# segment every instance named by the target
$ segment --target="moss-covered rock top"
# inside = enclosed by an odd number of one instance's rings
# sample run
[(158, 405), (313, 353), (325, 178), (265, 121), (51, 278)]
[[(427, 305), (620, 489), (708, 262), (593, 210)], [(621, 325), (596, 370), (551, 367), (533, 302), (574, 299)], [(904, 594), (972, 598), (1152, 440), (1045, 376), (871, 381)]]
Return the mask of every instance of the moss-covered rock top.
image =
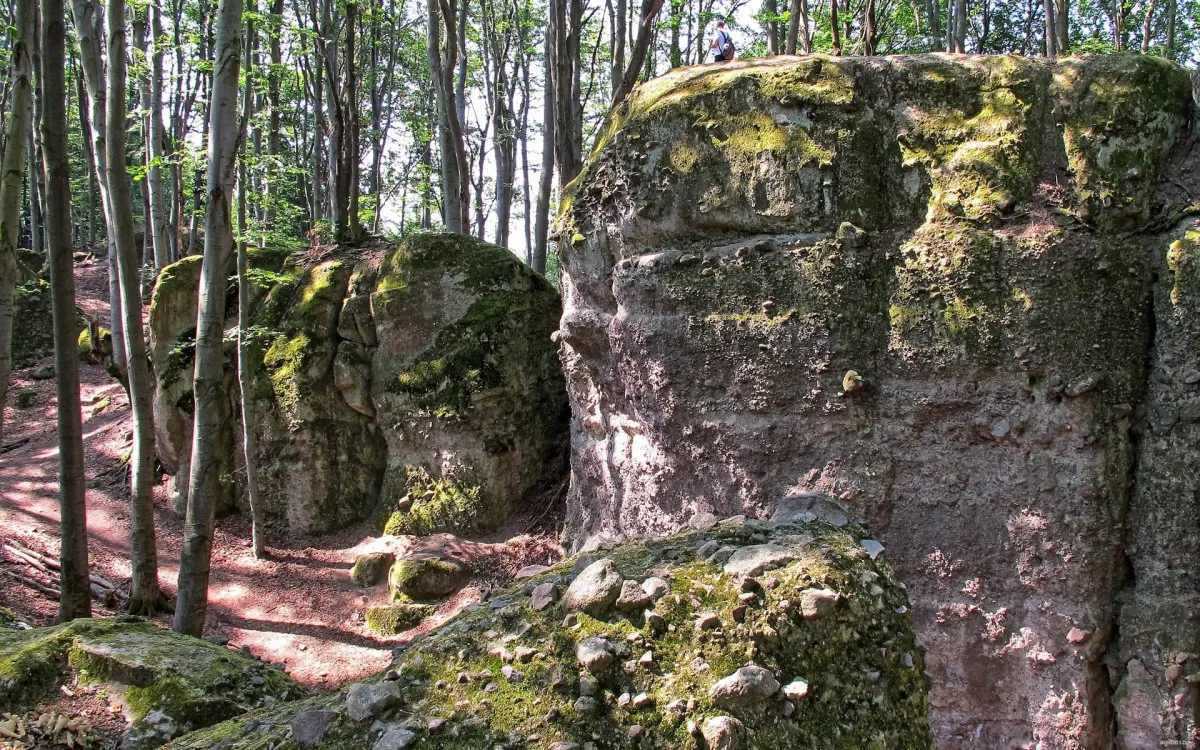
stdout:
[(6, 711), (32, 707), (56, 694), (57, 687), (74, 681), (104, 684), (110, 699), (121, 707), (129, 727), (122, 747), (153, 748), (176, 736), (235, 716), (249, 710), (305, 695), (305, 691), (284, 674), (236, 651), (193, 638), (179, 635), (135, 618), (118, 618), (114, 620), (77, 620), (64, 625), (24, 630), (0, 629), (0, 704)]
[(677, 238), (733, 232), (770, 233), (831, 231), (844, 221), (868, 230), (917, 226), (928, 217), (946, 216), (987, 223), (1008, 215), (1030, 200), (1046, 161), (1065, 153), (1073, 209), (1084, 222), (1122, 224), (1145, 219), (1155, 169), (1185, 127), (1190, 105), (1190, 80), (1184, 70), (1159, 58), (1130, 54), (1051, 61), (1010, 56), (956, 57), (934, 54), (888, 58), (782, 57), (676, 70), (639, 87), (607, 120), (588, 163), (563, 200), (559, 229), (568, 250), (609, 223), (607, 234), (625, 257)]
[(926, 708), (922, 653), (908, 621), (906, 593), (861, 526), (837, 528), (818, 521), (785, 525), (735, 519), (703, 530), (625, 544), (568, 561), (509, 589), (454, 619), (398, 656), (393, 670), (376, 680), (351, 686), (346, 692), (258, 712), (176, 741), (172, 748), (359, 748), (371, 746), (381, 735), (413, 732), (417, 746), (443, 748), (519, 747), (670, 748), (704, 747), (704, 734), (734, 733), (745, 748), (824, 747), (928, 748), (931, 744)]

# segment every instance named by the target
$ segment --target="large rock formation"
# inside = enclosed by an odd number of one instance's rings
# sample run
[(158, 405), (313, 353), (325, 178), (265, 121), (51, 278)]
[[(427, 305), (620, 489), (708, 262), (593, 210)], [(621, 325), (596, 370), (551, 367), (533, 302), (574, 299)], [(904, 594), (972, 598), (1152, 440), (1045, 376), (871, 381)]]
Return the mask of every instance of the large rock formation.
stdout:
[(877, 528), (913, 600), (915, 622), (928, 651), (933, 729), (939, 747), (1139, 748), (1194, 741), (1199, 612), (1200, 370), (1196, 230), (1183, 209), (1198, 175), (1194, 162), (1174, 164), (1175, 179), (1159, 180), (1165, 161), (1183, 159), (1194, 107), (1188, 74), (1161, 59), (1134, 55), (1054, 61), (933, 55), (904, 58), (781, 58), (675, 71), (638, 89), (607, 123), (590, 160), (565, 201), (559, 226), (564, 308), (560, 337), (574, 414), (569, 520), (577, 545), (669, 531), (697, 512), (767, 516), (780, 504), (811, 505), (810, 490), (835, 496)]
[(931, 747), (922, 651), (910, 626), (907, 595), (884, 560), (871, 555), (872, 542), (858, 526), (839, 528), (820, 522), (777, 525), (753, 520), (715, 524), (710, 528), (665, 538), (630, 542), (595, 556), (581, 556), (516, 585), (453, 619), (404, 650), (386, 675), (331, 695), (294, 702), (234, 720), (177, 740), (170, 748), (224, 748), (228, 750), (273, 747), (354, 748), (528, 748), (616, 750), (620, 748), (913, 748)]
[[(254, 391), (248, 398), (254, 414), (263, 507), (269, 516), (300, 532), (322, 532), (373, 515), (389, 533), (467, 532), (496, 526), (532, 489), (558, 471), (566, 439), (567, 406), (561, 371), (550, 336), (556, 327), (561, 305), (554, 289), (505, 250), (463, 237), (427, 234), (398, 244), (291, 257), (282, 266), (256, 273), (263, 300), (253, 300)], [(160, 362), (156, 407), (159, 453), (182, 495), (191, 437), (191, 359), (194, 343), (198, 259), (187, 259), (162, 271), (149, 316), (156, 362)], [(241, 437), (231, 350), (227, 369), (231, 409), (220, 439), (229, 494), (236, 496)]]
[(133, 617), (104, 620), (82, 619), (54, 627), (17, 630), (0, 627), (0, 707), (6, 712), (15, 712), (57, 699), (59, 687), (79, 683), (103, 686), (101, 695), (119, 706), (128, 726), (120, 746), (133, 750), (159, 747), (170, 739), (225, 720), (249, 710), (304, 696), (307, 692), (282, 673), (236, 651), (162, 629)]

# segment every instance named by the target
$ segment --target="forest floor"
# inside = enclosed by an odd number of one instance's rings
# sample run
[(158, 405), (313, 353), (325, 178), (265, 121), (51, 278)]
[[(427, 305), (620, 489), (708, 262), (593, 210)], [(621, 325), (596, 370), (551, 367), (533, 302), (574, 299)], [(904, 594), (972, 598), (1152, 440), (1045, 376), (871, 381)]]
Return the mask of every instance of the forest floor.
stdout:
[[(282, 665), (293, 678), (317, 690), (331, 689), (385, 669), (395, 647), (440, 625), (463, 608), (484, 599), (491, 586), (504, 582), (524, 563), (545, 563), (562, 555), (552, 533), (517, 536), (528, 519), (516, 519), (484, 541), (509, 541), (510, 552), (489, 580), (478, 580), (439, 606), (437, 613), (415, 630), (387, 639), (368, 632), (362, 619), (367, 606), (387, 602), (387, 587), (360, 588), (348, 575), (356, 555), (384, 545), (367, 522), (329, 534), (310, 538), (268, 539), (269, 561), (254, 560), (249, 547), (250, 524), (238, 514), (217, 519), (206, 635), (224, 639), (266, 661)], [(32, 380), (33, 367), (14, 372), (4, 418), (6, 443), (28, 438), (28, 442), (0, 457), (0, 602), (34, 625), (53, 624), (58, 601), (11, 576), (28, 574), (28, 567), (2, 549), (9, 540), (56, 559), (59, 553), (58, 458), (54, 380)], [(127, 592), (130, 573), (127, 473), (122, 459), (130, 452), (132, 433), (129, 402), (121, 386), (100, 365), (80, 364), (86, 470), (90, 563), (93, 570)], [(160, 581), (167, 596), (174, 597), (182, 537), (182, 520), (172, 512), (163, 476), (154, 489)], [(106, 264), (97, 259), (76, 264), (78, 307), (107, 327), (108, 321)], [(120, 602), (92, 602), (95, 616), (117, 615)], [(33, 407), (16, 409), (16, 392), (36, 392)], [(161, 614), (154, 620), (169, 627), (170, 614)]]

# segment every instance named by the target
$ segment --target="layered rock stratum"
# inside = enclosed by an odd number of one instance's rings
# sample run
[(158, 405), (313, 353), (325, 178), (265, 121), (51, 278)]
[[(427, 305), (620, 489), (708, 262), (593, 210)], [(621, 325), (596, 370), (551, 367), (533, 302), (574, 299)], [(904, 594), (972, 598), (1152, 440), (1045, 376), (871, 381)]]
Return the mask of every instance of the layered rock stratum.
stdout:
[(916, 627), (927, 648), (932, 728), (938, 747), (1145, 748), (1195, 744), (1200, 642), (1200, 263), (1193, 86), (1186, 72), (1162, 59), (1132, 55), (1059, 60), (930, 55), (892, 58), (777, 58), (675, 71), (642, 86), (608, 119), (582, 175), (568, 188), (558, 226), (564, 308), (559, 337), (573, 411), (568, 530), (578, 548), (671, 531), (698, 514), (766, 516), (824, 493), (872, 525), (910, 594)]

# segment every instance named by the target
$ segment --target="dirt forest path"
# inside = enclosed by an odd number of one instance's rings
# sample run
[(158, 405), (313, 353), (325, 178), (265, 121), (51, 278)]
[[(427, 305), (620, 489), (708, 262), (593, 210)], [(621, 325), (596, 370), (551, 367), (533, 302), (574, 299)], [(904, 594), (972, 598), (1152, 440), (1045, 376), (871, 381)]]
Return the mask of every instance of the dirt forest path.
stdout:
[[(477, 585), (462, 590), (420, 628), (397, 638), (380, 638), (368, 633), (362, 620), (365, 607), (386, 601), (386, 588), (361, 589), (349, 577), (355, 556), (378, 546), (369, 525), (363, 524), (321, 537), (281, 539), (268, 535), (272, 560), (258, 561), (250, 555), (248, 522), (234, 514), (217, 520), (206, 637), (225, 638), (268, 662), (282, 663), (293, 678), (321, 690), (378, 672), (389, 664), (393, 647), (439, 624), (463, 607), (481, 600), (484, 589)], [(2, 544), (11, 540), (57, 559), (59, 550), (58, 459), (54, 381), (30, 378), (36, 366), (15, 372), (5, 415), (5, 442), (28, 438), (28, 442), (0, 456), (0, 603), (39, 626), (53, 623), (58, 601), (11, 576), (30, 572)], [(81, 364), (90, 557), (92, 569), (128, 592), (129, 513), (123, 457), (129, 453), (132, 435), (128, 401), (122, 388), (98, 365)], [(160, 580), (169, 596), (174, 596), (183, 524), (170, 509), (164, 476), (155, 491)], [(76, 266), (79, 306), (108, 326), (107, 273), (102, 261), (83, 261)], [(17, 392), (35, 392), (33, 407), (15, 409)], [(96, 617), (120, 613), (93, 601)], [(160, 615), (156, 621), (169, 627), (170, 615)]]

